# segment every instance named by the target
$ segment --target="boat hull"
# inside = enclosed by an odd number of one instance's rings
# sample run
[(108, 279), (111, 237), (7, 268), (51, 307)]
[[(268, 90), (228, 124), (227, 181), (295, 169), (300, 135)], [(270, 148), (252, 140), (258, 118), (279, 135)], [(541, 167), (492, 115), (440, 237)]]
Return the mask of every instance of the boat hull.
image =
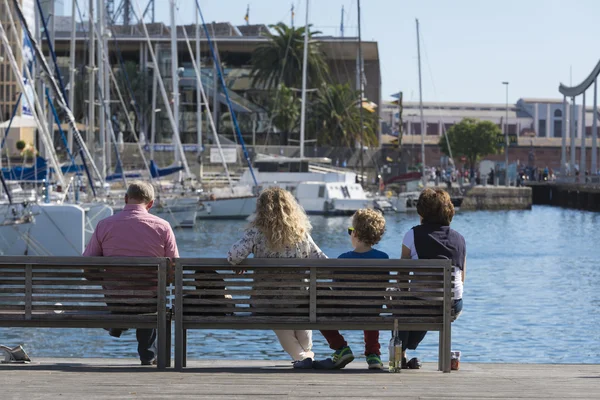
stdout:
[(256, 211), (256, 203), (257, 197), (253, 196), (251, 197), (225, 198), (212, 200), (200, 201), (197, 213), (197, 219), (246, 219)]

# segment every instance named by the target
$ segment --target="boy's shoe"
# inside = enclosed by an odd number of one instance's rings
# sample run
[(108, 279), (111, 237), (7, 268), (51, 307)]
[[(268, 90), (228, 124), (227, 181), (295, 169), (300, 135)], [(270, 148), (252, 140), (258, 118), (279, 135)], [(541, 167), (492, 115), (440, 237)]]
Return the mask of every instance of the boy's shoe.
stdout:
[(341, 369), (354, 360), (354, 356), (349, 346), (346, 346), (338, 350), (333, 353), (331, 358), (334, 364), (334, 369)]
[(307, 358), (303, 360), (298, 360), (293, 362), (292, 365), (294, 369), (312, 369), (313, 367), (313, 359), (309, 358)]
[(383, 365), (381, 361), (380, 356), (376, 354), (370, 354), (366, 356), (367, 365), (368, 363), (368, 368), (374, 370), (379, 370), (383, 369)]

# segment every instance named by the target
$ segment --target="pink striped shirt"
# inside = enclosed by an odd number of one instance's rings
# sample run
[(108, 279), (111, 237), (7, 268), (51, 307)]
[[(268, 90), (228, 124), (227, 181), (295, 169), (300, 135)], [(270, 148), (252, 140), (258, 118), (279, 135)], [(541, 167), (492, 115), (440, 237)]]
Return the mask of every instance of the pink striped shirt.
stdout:
[(168, 222), (151, 214), (145, 209), (145, 205), (128, 204), (118, 213), (99, 222), (94, 233), (83, 254), (84, 256), (131, 257), (137, 256), (178, 258), (179, 254), (174, 234)]

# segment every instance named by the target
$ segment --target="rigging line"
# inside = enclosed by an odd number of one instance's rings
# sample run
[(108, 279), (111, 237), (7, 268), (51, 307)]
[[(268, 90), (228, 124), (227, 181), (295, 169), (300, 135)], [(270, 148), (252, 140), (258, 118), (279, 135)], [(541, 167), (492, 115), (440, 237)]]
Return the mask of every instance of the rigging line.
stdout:
[[(32, 114), (41, 133), (40, 137), (44, 145), (48, 150), (53, 148), (51, 139), (46, 122), (42, 123), (39, 116), (44, 114), (36, 92), (31, 90), (34, 102), (32, 102), (29, 94), (26, 90), (23, 77), (17, 63), (5, 30), (0, 20), (0, 36), (5, 49), (5, 53), (8, 57), (11, 68), (16, 79), (22, 94), (24, 94), (28, 104), (33, 104), (32, 110)], [(59, 181), (64, 188), (65, 186), (64, 177), (61, 172), (55, 152), (49, 151), (49, 157), (51, 166), (57, 170), (57, 174)], [(8, 13), (12, 31), (18, 33), (12, 17), (12, 13)], [(30, 72), (28, 68), (24, 68), (28, 81), (33, 82)], [(22, 49), (22, 43), (17, 34), (16, 37), (17, 47)], [(6, 9), (9, 9), (8, 0), (4, 0)], [(26, 28), (25, 24), (22, 26)]]
[[(65, 113), (70, 124), (75, 138), (80, 147), (80, 149), (91, 162), (92, 168), (102, 184), (104, 183), (103, 179), (95, 164), (91, 155), (84, 143), (78, 128), (73, 114), (59, 88), (56, 81), (52, 75), (47, 62), (31, 30), (28, 25), (18, 0), (14, 0), (14, 7), (21, 22), (22, 27), (29, 38), (33, 48), (39, 61), (40, 65), (45, 73), (46, 80), (58, 101), (59, 104)], [(11, 13), (8, 13), (10, 18), (13, 29), (17, 32)], [(90, 180), (90, 185), (95, 196), (94, 182)], [(29, 73), (27, 67), (25, 72)], [(6, 5), (8, 0), (5, 0)], [(84, 158), (84, 165), (86, 165)]]
[[(175, 146), (179, 149), (179, 153), (187, 177), (193, 177), (188, 164), (179, 133), (179, 128), (175, 122), (173, 111), (169, 105), (170, 104), (164, 83), (159, 71), (157, 71), (158, 82), (169, 121), (173, 130), (173, 136), (175, 140)], [(153, 63), (157, 68), (158, 64), (155, 53), (151, 42), (147, 27), (143, 19), (143, 15), (140, 19), (141, 9), (138, 0), (134, 0), (137, 10), (133, 10), (136, 17), (141, 24), (148, 47), (149, 52), (152, 58)]]
[(136, 116), (137, 120), (141, 122), (141, 113), (138, 106), (137, 101), (135, 98), (133, 89), (131, 85), (131, 81), (128, 73), (125, 67), (125, 63), (120, 46), (118, 42), (118, 36), (113, 28), (114, 26), (113, 22), (109, 22), (109, 28), (111, 28), (111, 32), (113, 37), (113, 42), (114, 42), (121, 70), (124, 76), (126, 85)]
[[(234, 123), (235, 129), (240, 141), (244, 155), (254, 182), (255, 186), (258, 186), (258, 184), (245, 144), (238, 123), (229, 94), (222, 72), (220, 64), (216, 64), (216, 68), (229, 108), (233, 123)], [(218, 60), (205, 22), (198, 0), (196, 0), (197, 11), (202, 21), (208, 44), (215, 62)]]
[[(36, 0), (38, 10), (42, 24), (43, 29), (46, 37), (49, 52), (53, 61), (55, 72), (59, 82), (66, 105), (69, 106), (68, 102), (66, 101), (67, 97), (64, 84), (62, 78), (59, 67), (56, 55), (53, 46), (49, 31), (47, 27), (47, 24), (41, 4), (40, 0)], [(18, 0), (14, 0), (15, 4)], [(51, 18), (49, 14), (48, 19)]]
[[(104, 111), (104, 117), (107, 121), (106, 125), (108, 125), (108, 129), (112, 138), (115, 149), (115, 153), (117, 160), (117, 165), (121, 165), (121, 171), (122, 179), (126, 188), (128, 185), (125, 171), (124, 171), (115, 135), (114, 130), (108, 109), (108, 107), (103, 107)], [(97, 92), (103, 105), (107, 103), (105, 103), (105, 98), (101, 89), (99, 81), (96, 81)], [(100, 50), (103, 47), (100, 45)]]
[[(143, 162), (146, 169), (149, 173), (149, 178), (152, 183), (153, 181), (152, 173), (147, 159), (145, 155), (134, 125), (130, 117), (123, 97), (112, 68), (107, 68), (110, 77), (113, 83), (113, 89), (116, 93), (123, 108), (130, 129), (135, 140)], [(102, 58), (101, 63), (108, 63), (108, 59), (109, 61), (107, 50), (102, 43), (99, 43), (99, 47), (101, 51)], [(95, 25), (95, 35), (100, 37), (98, 30), (97, 25)], [(112, 119), (111, 121), (109, 117), (109, 124), (112, 124)], [(125, 173), (123, 170), (123, 177)], [(114, 136), (114, 129), (113, 134)], [(112, 131), (112, 125), (111, 128)]]
[[(437, 92), (431, 66), (428, 55), (424, 36), (421, 32), (421, 41), (423, 45), (423, 52), (425, 57), (429, 72), (435, 100), (439, 103), (439, 99), (437, 95)], [(445, 138), (446, 142), (449, 152), (449, 158), (454, 166), (454, 161), (452, 151), (445, 126), (442, 120), (441, 108), (437, 108), (438, 111), (439, 121), (438, 123), (442, 123), (442, 131)]]
[[(286, 48), (284, 55), (281, 72), (278, 81), (277, 88), (278, 90), (280, 86), (285, 72), (285, 69), (293, 35), (290, 35)], [(273, 130), (273, 122), (275, 115), (271, 114), (269, 119), (269, 123), (265, 140), (265, 146), (267, 146), (270, 135)], [(280, 93), (277, 89), (274, 104), (278, 104)], [(296, 8), (300, 7), (301, 0), (298, 0)]]
[(49, 107), (52, 112), (60, 134), (61, 136), (70, 160), (71, 160), (72, 164), (76, 169), (76, 162), (74, 157), (69, 149), (67, 139), (60, 125), (60, 120), (56, 110), (52, 102), (50, 97), (49, 88), (46, 88), (45, 92)]
[(226, 174), (232, 193), (234, 193), (233, 188), (233, 184), (231, 178), (218, 136), (210, 110), (206, 96), (201, 78), (201, 73), (196, 63), (187, 32), (186, 28), (184, 27), (183, 31), (186, 42), (194, 70), (196, 74), (200, 87), (203, 100), (206, 108), (208, 112), (209, 120), (218, 148), (219, 152)]

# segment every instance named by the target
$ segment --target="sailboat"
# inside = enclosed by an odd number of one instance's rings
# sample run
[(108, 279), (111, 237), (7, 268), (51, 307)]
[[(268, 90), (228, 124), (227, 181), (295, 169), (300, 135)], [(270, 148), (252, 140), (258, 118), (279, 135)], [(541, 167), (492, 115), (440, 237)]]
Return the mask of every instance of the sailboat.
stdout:
[[(64, 201), (74, 201), (78, 194), (72, 178), (69, 182), (65, 177), (52, 144), (43, 108), (36, 93), (25, 86), (24, 72), (27, 76), (27, 82), (33, 82), (29, 68), (20, 69), (8, 39), (7, 32), (0, 20), (0, 38), (16, 81), (37, 125), (40, 139), (46, 152), (47, 160), (36, 160), (31, 170), (26, 167), (21, 170), (19, 176), (30, 175), (31, 180), (39, 178), (37, 169), (47, 162), (45, 176), (45, 198), (43, 203), (35, 191), (29, 193), (29, 197), (12, 197), (13, 193), (25, 193), (15, 181), (5, 180), (4, 170), (2, 176), (5, 200), (0, 203), (0, 255), (55, 255), (70, 256), (81, 255), (85, 245), (99, 219), (113, 212), (103, 204), (96, 203), (85, 206)], [(52, 90), (58, 103), (64, 110), (72, 126), (76, 126), (72, 113), (65, 100), (30, 28), (19, 3), (15, 1), (14, 6), (22, 27), (43, 72), (43, 78)], [(48, 172), (52, 173), (57, 193), (65, 192), (52, 201), (50, 179)], [(10, 30), (18, 32), (13, 17), (9, 14)], [(81, 152), (91, 161), (86, 147), (82, 145)], [(11, 9), (7, 0), (3, 0), (5, 9)], [(75, 133), (81, 143), (81, 136), (75, 127)], [(8, 178), (14, 178), (9, 170)], [(21, 45), (19, 51), (25, 51)], [(20, 38), (20, 34), (14, 36)]]

